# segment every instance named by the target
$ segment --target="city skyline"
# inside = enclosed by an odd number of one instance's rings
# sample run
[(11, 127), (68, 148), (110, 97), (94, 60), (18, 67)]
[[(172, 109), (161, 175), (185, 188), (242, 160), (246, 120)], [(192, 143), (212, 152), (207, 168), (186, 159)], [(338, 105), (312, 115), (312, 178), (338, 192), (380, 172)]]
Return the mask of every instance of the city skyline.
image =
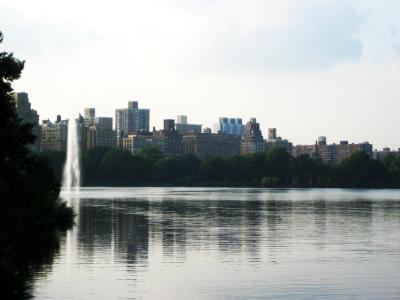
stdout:
[[(205, 124), (198, 125), (187, 123), (188, 115), (176, 115), (173, 119), (162, 118), (160, 127), (153, 126), (151, 122), (147, 125), (143, 125), (145, 129), (138, 128), (139, 130), (143, 130), (149, 132), (153, 131), (154, 129), (161, 130), (165, 127), (165, 121), (170, 120), (176, 121), (174, 126), (180, 127), (178, 126), (199, 126), (199, 130), (194, 130), (199, 133), (203, 131), (202, 128), (213, 131), (211, 133), (220, 133), (215, 129), (220, 126), (222, 122), (233, 121), (238, 122), (239, 119), (241, 123), (243, 118), (233, 117), (218, 117), (219, 123), (214, 123), (209, 126)], [(77, 113), (75, 117), (81, 116), (85, 118), (89, 117), (91, 120), (95, 115), (97, 119), (110, 119), (108, 122), (114, 126), (110, 127), (113, 129), (118, 140), (118, 122), (116, 118), (118, 112), (125, 110), (128, 114), (129, 105), (132, 108), (147, 112), (146, 119), (151, 121), (151, 108), (139, 109), (138, 108), (139, 101), (128, 100), (128, 108), (115, 108), (113, 117), (105, 116), (99, 117), (97, 113), (97, 108), (93, 107), (86, 107)], [(343, 142), (349, 142), (349, 139), (345, 138), (334, 140), (330, 139), (325, 135), (319, 135), (313, 139), (315, 140), (302, 143), (293, 143), (293, 138), (285, 136), (285, 140), (289, 141), (294, 146), (298, 145), (299, 146), (306, 145), (313, 146), (316, 141), (320, 142), (320, 138), (324, 139), (325, 143), (336, 144), (340, 144)], [(360, 143), (369, 143), (374, 146), (372, 150), (382, 150), (389, 149), (393, 151), (400, 151), (400, 147), (394, 146), (396, 147), (385, 146), (378, 148), (373, 141), (365, 140), (353, 140), (349, 144)], [(272, 134), (276, 136), (276, 132), (277, 128), (266, 126), (259, 123), (260, 129), (266, 139), (270, 140)], [(55, 118), (49, 118), (45, 119), (41, 118), (39, 124), (49, 121), (56, 120), (60, 116), (65, 118), (63, 119), (68, 119), (72, 116), (64, 116), (58, 113), (57, 113)], [(18, 92), (15, 94), (22, 94), (28, 99), (28, 92)], [(258, 119), (250, 116), (249, 121), (250, 123), (254, 119)], [(128, 118), (126, 118), (126, 126), (128, 126)], [(132, 127), (129, 131), (133, 131), (136, 129)], [(246, 120), (243, 124), (243, 130), (246, 123)], [(220, 132), (225, 134), (225, 129)], [(234, 132), (226, 132), (229, 134), (233, 134)], [(40, 111), (38, 115), (38, 121), (40, 116)], [(182, 124), (179, 121), (184, 120)], [(272, 129), (274, 133), (271, 132)]]
[[(18, 115), (23, 123), (29, 122), (33, 124), (33, 133), (37, 138), (30, 148), (37, 153), (60, 153), (68, 149), (68, 156), (70, 152), (69, 143), (70, 129), (76, 127), (76, 142), (81, 151), (89, 153), (96, 147), (100, 151), (122, 151), (131, 155), (126, 157), (141, 156), (152, 148), (169, 159), (180, 157), (195, 157), (199, 159), (216, 158), (237, 159), (241, 154), (243, 159), (257, 153), (263, 153), (268, 156), (278, 153), (285, 153), (292, 157), (294, 161), (303, 163), (307, 156), (313, 160), (328, 163), (339, 163), (358, 158), (379, 161), (371, 164), (387, 163), (400, 157), (400, 147), (396, 150), (386, 148), (373, 150), (373, 144), (368, 142), (356, 143), (342, 140), (338, 143), (328, 143), (327, 136), (319, 136), (314, 144), (293, 144), (277, 134), (277, 128), (268, 128), (267, 137), (264, 137), (256, 118), (252, 118), (244, 125), (242, 119), (221, 117), (213, 132), (211, 128), (207, 127), (202, 130), (202, 125), (189, 123), (186, 115), (178, 115), (175, 119), (163, 119), (163, 129), (156, 130), (155, 126), (150, 132), (149, 125), (150, 109), (140, 109), (138, 101), (128, 101), (127, 108), (116, 109), (115, 130), (113, 130), (113, 117), (102, 117), (96, 116), (96, 108), (84, 108), (84, 115), (79, 114), (79, 118), (73, 118), (75, 125), (67, 119), (63, 120), (61, 115), (57, 115), (56, 121), (44, 120), (40, 126), (38, 112), (32, 108), (27, 92), (13, 94)], [(380, 171), (376, 168), (373, 173)]]
[(144, 3), (140, 2), (97, 2), (87, 1), (83, 4), (73, 1), (58, 4), (43, 0), (35, 2), (4, 0), (0, 6), (0, 16), (4, 22), (4, 47), (27, 61), (21, 78), (15, 85), (16, 90), (29, 92), (33, 105), (40, 113), (42, 119), (54, 118), (53, 110), (57, 107), (66, 117), (81, 112), (82, 107), (96, 107), (100, 115), (112, 117), (115, 108), (123, 107), (128, 100), (138, 100), (153, 110), (151, 126), (162, 127), (162, 120), (184, 114), (189, 116), (194, 124), (200, 123), (211, 127), (220, 116), (235, 116), (245, 120), (256, 117), (265, 133), (268, 127), (279, 128), (282, 136), (291, 138), (294, 144), (305, 144), (321, 135), (328, 136), (331, 141), (348, 140), (360, 142), (369, 140), (380, 149), (386, 146), (397, 149), (399, 145), (398, 113), (400, 109), (400, 50), (400, 2), (388, 0), (384, 2), (347, 0), (327, 1), (307, 0), (270, 2), (260, 1), (190, 1), (183, 5), (177, 1)]

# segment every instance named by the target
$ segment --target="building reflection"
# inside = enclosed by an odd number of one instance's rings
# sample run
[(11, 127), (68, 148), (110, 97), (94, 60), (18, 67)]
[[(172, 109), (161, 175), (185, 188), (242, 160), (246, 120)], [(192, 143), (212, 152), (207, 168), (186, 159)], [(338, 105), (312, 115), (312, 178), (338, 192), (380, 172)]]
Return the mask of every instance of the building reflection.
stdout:
[[(267, 259), (278, 263), (282, 253), (293, 251), (294, 247), (312, 235), (317, 247), (324, 248), (329, 239), (350, 239), (355, 227), (362, 233), (367, 241), (372, 235), (374, 206), (372, 201), (336, 201), (328, 202), (324, 200), (306, 201), (262, 200), (249, 200), (243, 199), (230, 201), (222, 200), (190, 200), (180, 199), (177, 195), (176, 199), (166, 198), (155, 201), (143, 199), (104, 200), (86, 199), (79, 204), (79, 213), (77, 241), (77, 248), (80, 256), (90, 260), (97, 252), (110, 253), (113, 260), (125, 262), (132, 266), (146, 266), (152, 251), (160, 251), (164, 259), (176, 261), (184, 261), (189, 251), (205, 251), (232, 260), (239, 255), (243, 261), (252, 262)], [(395, 206), (399, 211), (399, 203), (380, 205), (379, 209), (390, 211)]]
[(112, 232), (115, 237), (115, 246), (116, 252), (120, 258), (126, 257), (128, 264), (133, 265), (137, 263), (146, 263), (148, 258), (149, 236), (149, 223), (146, 213), (149, 208), (149, 203), (146, 201), (136, 203), (135, 210), (128, 214), (122, 209), (117, 209), (117, 213), (114, 217), (113, 222), (115, 225), (115, 230)]
[(327, 206), (326, 201), (322, 200), (315, 200), (313, 204), (314, 224), (314, 231), (317, 238), (316, 239), (317, 247), (320, 249), (324, 249), (326, 245), (327, 225)]
[(245, 247), (244, 251), (246, 251), (250, 260), (253, 261), (259, 261), (260, 257), (259, 253), (260, 253), (259, 245), (262, 238), (263, 219), (264, 217), (263, 209), (264, 203), (260, 201), (244, 201), (243, 204), (244, 227), (245, 229), (243, 238)]

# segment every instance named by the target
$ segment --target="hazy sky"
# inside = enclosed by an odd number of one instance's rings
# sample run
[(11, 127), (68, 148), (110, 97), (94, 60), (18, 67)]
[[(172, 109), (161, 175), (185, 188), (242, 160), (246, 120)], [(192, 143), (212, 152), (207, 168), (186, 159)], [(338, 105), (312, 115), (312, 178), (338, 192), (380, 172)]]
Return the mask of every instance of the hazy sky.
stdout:
[(254, 116), (260, 122), (264, 135), (269, 127), (278, 127), (278, 134), (296, 144), (303, 143), (312, 144), (319, 135), (326, 135), (329, 142), (337, 142), (341, 139), (357, 142), (368, 140), (376, 147), (400, 147), (400, 0), (341, 0), (217, 1), (206, 0), (184, 1), (124, 1), (118, 0), (108, 1), (0, 0), (0, 30), (6, 35), (1, 50), (13, 50), (17, 56), (26, 60), (26, 65), (22, 78), (15, 85), (16, 90), (28, 92), (34, 108), (38, 110), (42, 119), (54, 119), (57, 113), (66, 117), (83, 111), (84, 107), (95, 107), (98, 116), (114, 116), (115, 108), (126, 107), (128, 100), (138, 100), (140, 107), (151, 108), (151, 126), (160, 127), (163, 119), (186, 113), (190, 122), (211, 126), (222, 116), (241, 117), (245, 121)]

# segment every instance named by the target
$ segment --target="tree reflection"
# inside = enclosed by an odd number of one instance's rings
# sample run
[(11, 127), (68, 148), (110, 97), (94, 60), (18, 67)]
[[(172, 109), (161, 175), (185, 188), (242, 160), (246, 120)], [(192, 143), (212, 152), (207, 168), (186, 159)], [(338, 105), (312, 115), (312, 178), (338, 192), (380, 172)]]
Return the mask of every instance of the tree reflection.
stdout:
[[(86, 257), (93, 256), (97, 246), (101, 249), (112, 248), (115, 253), (115, 259), (123, 259), (130, 265), (146, 265), (149, 258), (150, 243), (153, 249), (161, 249), (164, 258), (184, 260), (188, 251), (216, 251), (222, 257), (233, 261), (237, 255), (243, 255), (247, 262), (261, 261), (267, 255), (272, 261), (279, 262), (279, 257), (284, 253), (290, 251), (303, 241), (312, 238), (321, 249), (326, 246), (328, 234), (331, 239), (348, 239), (356, 227), (366, 239), (372, 235), (371, 231), (374, 208), (373, 201), (360, 200), (342, 201), (327, 201), (323, 200), (305, 201), (241, 199), (237, 200), (186, 200), (178, 196), (175, 200), (167, 197), (156, 200), (136, 199), (128, 200), (124, 199), (105, 201), (103, 206), (90, 203), (80, 205), (78, 242)], [(395, 204), (387, 204), (381, 203), (378, 209), (391, 210)]]

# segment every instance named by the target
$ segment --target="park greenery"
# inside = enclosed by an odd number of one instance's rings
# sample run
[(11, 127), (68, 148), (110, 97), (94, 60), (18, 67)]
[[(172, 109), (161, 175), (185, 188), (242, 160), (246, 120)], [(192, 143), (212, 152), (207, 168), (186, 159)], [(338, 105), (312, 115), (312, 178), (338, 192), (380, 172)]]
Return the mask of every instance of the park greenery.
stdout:
[[(34, 142), (35, 137), (32, 133), (32, 124), (25, 124), (18, 117), (13, 97), (12, 82), (19, 78), (24, 67), (24, 61), (16, 59), (12, 53), (0, 52), (0, 141), (0, 193), (1, 204), (0, 215), (0, 294), (3, 299), (23, 298), (29, 294), (29, 285), (35, 270), (42, 268), (57, 251), (58, 241), (57, 235), (60, 229), (65, 229), (73, 224), (74, 211), (59, 201), (60, 186), (46, 160), (39, 156), (32, 153), (29, 146)], [(0, 44), (4, 37), (0, 31)]]
[[(278, 147), (273, 148), (266, 152), (226, 157), (207, 157), (201, 160), (194, 155), (185, 155), (174, 157), (164, 155), (157, 149), (148, 148), (135, 155), (117, 148), (100, 147), (83, 152), (81, 156), (83, 179), (83, 185), (88, 186), (191, 186), (246, 187), (332, 187), (355, 188), (393, 188), (400, 187), (400, 159), (389, 155), (384, 162), (375, 160), (363, 152), (358, 152), (339, 163), (327, 163), (306, 155), (295, 158), (291, 157), (285, 149)], [(49, 152), (42, 154), (50, 163), (56, 176), (60, 177), (62, 173), (62, 167), (65, 160), (65, 152)]]

